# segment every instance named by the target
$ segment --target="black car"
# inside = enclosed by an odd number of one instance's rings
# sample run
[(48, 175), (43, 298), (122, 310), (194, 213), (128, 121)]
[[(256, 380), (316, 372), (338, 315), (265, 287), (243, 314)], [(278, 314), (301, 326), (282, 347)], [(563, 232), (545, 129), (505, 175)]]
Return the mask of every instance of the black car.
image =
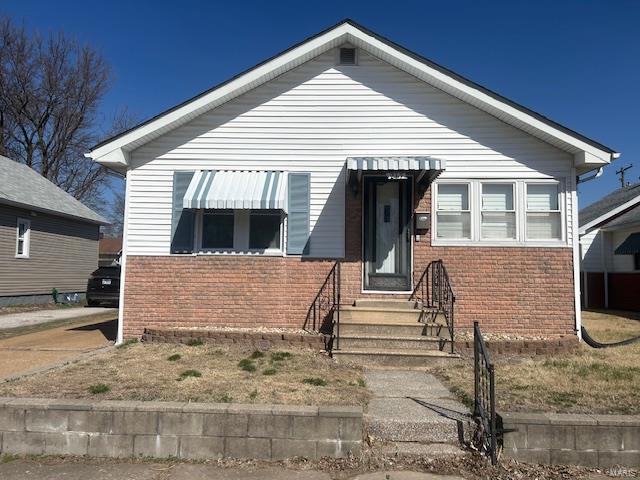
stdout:
[(87, 285), (86, 297), (88, 306), (96, 306), (100, 304), (107, 303), (114, 306), (118, 306), (119, 300), (119, 294), (121, 267), (118, 265), (101, 267), (94, 271), (90, 276)]

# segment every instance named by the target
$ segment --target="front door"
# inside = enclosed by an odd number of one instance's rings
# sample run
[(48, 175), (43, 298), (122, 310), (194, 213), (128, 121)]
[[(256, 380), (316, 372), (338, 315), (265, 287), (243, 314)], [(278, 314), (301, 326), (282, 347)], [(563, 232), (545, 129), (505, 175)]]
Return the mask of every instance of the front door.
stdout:
[(411, 213), (411, 181), (407, 178), (389, 178), (385, 176), (366, 176), (364, 182), (364, 290), (397, 291), (407, 291), (411, 289), (411, 227), (410, 223)]

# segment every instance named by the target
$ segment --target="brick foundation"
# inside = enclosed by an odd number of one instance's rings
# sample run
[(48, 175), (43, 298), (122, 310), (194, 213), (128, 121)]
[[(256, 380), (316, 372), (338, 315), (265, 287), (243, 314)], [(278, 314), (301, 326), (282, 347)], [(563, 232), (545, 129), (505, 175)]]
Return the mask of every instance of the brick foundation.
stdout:
[[(124, 310), (124, 337), (140, 336), (145, 328), (194, 327), (212, 325), (287, 327), (301, 328), (309, 307), (333, 264), (334, 259), (311, 259), (292, 257), (225, 256), (221, 255), (177, 256), (128, 256)], [(429, 262), (436, 259), (443, 259), (448, 270), (456, 297), (456, 327), (470, 329), (474, 320), (478, 320), (485, 332), (556, 335), (573, 333), (575, 321), (572, 250), (568, 248), (498, 247), (432, 247), (428, 231), (414, 246), (414, 282), (419, 277)], [(344, 303), (349, 303), (362, 296), (361, 196), (346, 190), (345, 258), (342, 265), (342, 298)], [(416, 210), (430, 211), (430, 189), (424, 195), (415, 199)]]

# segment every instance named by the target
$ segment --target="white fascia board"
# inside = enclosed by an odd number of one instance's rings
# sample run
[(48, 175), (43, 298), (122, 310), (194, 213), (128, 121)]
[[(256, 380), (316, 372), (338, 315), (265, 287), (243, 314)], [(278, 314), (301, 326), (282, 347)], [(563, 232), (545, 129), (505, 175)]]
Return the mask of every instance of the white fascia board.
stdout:
[(149, 141), (160, 131), (167, 131), (181, 124), (185, 117), (192, 118), (213, 108), (223, 101), (227, 101), (245, 91), (267, 81), (274, 72), (281, 73), (296, 66), (302, 57), (316, 50), (318, 54), (334, 45), (337, 40), (351, 41), (374, 54), (378, 51), (389, 55), (398, 60), (399, 68), (405, 69), (408, 73), (420, 72), (423, 80), (464, 101), (464, 97), (472, 97), (478, 104), (478, 108), (485, 109), (488, 113), (501, 112), (511, 121), (504, 120), (516, 127), (525, 123), (533, 129), (557, 139), (561, 142), (583, 152), (605, 164), (610, 162), (615, 155), (595, 147), (493, 97), (482, 91), (428, 65), (406, 54), (349, 24), (345, 23), (257, 67), (243, 75), (195, 99), (180, 107), (170, 111), (156, 119), (90, 152), (89, 156), (95, 160), (105, 161), (101, 158), (118, 148), (126, 152), (141, 145), (131, 145), (147, 137)]
[(612, 217), (640, 203), (640, 194), (638, 196), (614, 209), (584, 225), (579, 228), (579, 235), (583, 235), (590, 229), (595, 226), (599, 225), (603, 222)]

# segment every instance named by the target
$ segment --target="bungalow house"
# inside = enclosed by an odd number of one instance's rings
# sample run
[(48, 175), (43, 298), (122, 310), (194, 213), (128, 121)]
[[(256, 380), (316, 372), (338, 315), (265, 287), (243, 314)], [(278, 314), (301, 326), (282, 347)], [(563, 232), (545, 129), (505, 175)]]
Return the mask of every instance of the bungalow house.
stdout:
[(581, 259), (582, 303), (585, 308), (606, 308), (623, 310), (640, 311), (640, 226), (640, 183), (629, 185), (615, 191), (579, 211), (579, 228)]
[(98, 243), (100, 226), (108, 223), (105, 219), (29, 167), (0, 155), (0, 305), (35, 303), (45, 303), (53, 301), (52, 292), (54, 288), (62, 295), (66, 293), (84, 295), (88, 277), (98, 264)]
[[(486, 331), (552, 335), (575, 334), (580, 328), (577, 182), (580, 175), (608, 164), (618, 153), (426, 59), (347, 19), (217, 86), (93, 148), (87, 156), (127, 175), (119, 338), (141, 336), (145, 327), (248, 326), (300, 327), (329, 303), (346, 327), (359, 307), (365, 321), (392, 324), (408, 305), (426, 312), (455, 300), (455, 329), (469, 329), (477, 319)], [(404, 335), (405, 322), (398, 322), (397, 329), (381, 329), (369, 339)]]

